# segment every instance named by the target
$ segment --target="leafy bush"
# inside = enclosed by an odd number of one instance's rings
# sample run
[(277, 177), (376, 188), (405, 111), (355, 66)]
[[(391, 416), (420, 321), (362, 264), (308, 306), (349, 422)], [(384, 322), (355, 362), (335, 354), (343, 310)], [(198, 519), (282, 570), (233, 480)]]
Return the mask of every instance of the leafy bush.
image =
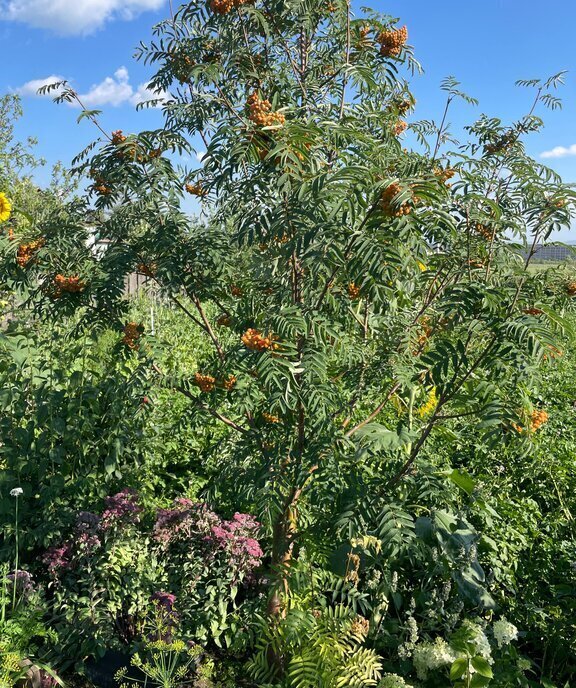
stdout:
[[(6, 376), (18, 393), (9, 397), (7, 428), (10, 483), (48, 484), (52, 494), (72, 488), (91, 509), (140, 463), (147, 487), (143, 504), (128, 490), (107, 498), (97, 532), (73, 530), (71, 492), (66, 492), (67, 511), (46, 528), (30, 519), (34, 541), (56, 540), (45, 562), (57, 579), (53, 596), (84, 655), (118, 641), (132, 640), (154, 592), (176, 595), (184, 629), (211, 648), (225, 646), (229, 656), (255, 650), (248, 666), (252, 677), (262, 686), (362, 686), (419, 681), (428, 686), (530, 685), (515, 649), (490, 647), (483, 628), (500, 606), (524, 634), (543, 627), (568, 640), (568, 604), (538, 612), (536, 579), (517, 567), (539, 535), (548, 495), (524, 493), (525, 474), (508, 483), (492, 471), (496, 457), (524, 467), (537, 438), (548, 432), (549, 406), (536, 391), (543, 366), (558, 354), (576, 290), (576, 280), (529, 271), (537, 246), (573, 219), (576, 196), (570, 186), (525, 153), (524, 136), (541, 128), (538, 108), (560, 106), (554, 92), (563, 75), (520, 84), (536, 90), (525, 116), (509, 125), (483, 115), (467, 129), (471, 141), (456, 146), (445, 124), (402, 120), (415, 108), (407, 77), (418, 68), (406, 32), (393, 18), (366, 10), (356, 19), (345, 0), (255, 1), (189, 2), (157, 27), (154, 42), (140, 49), (140, 57), (158, 68), (150, 86), (166, 98), (164, 128), (135, 134), (111, 132), (77, 157), (77, 170), (91, 177), (90, 198), (58, 206), (31, 226), (18, 226), (0, 242), (4, 280), (38, 317), (66, 323), (87, 338), (74, 353), (73, 375), (27, 366), (6, 365)], [(135, 270), (153, 282), (156, 296), (189, 320), (189, 351), (171, 357), (123, 297), (125, 278)], [(181, 463), (173, 444), (161, 459), (159, 445), (171, 432), (171, 420), (157, 432), (145, 423), (151, 384), (161, 400), (178, 393), (186, 458)], [(198, 502), (179, 501), (152, 518), (155, 496), (166, 508), (190, 468), (194, 491), (225, 515), (248, 511), (261, 523), (264, 554), (255, 538), (256, 522), (245, 514), (224, 519)], [(113, 331), (108, 368), (91, 370), (90, 347), (103, 327)], [(573, 660), (541, 656), (542, 672), (571, 681)], [(530, 611), (509, 600), (521, 576), (531, 579)], [(197, 136), (207, 149), (197, 170), (180, 167), (181, 156), (193, 153)], [(23, 421), (27, 407), (55, 409), (67, 425), (54, 425), (53, 415)], [(185, 192), (196, 197), (203, 213), (192, 220), (179, 207)], [(446, 79), (447, 114), (457, 101), (475, 102)], [(59, 101), (79, 101), (76, 92), (66, 83), (47, 87)], [(261, 592), (248, 576), (261, 561), (265, 575)], [(559, 553), (549, 542), (537, 550), (543, 564)], [(407, 129), (420, 143), (418, 150), (405, 150), (401, 138)], [(556, 506), (550, 510), (551, 532), (563, 535)], [(497, 647), (506, 629), (502, 618), (491, 626)], [(82, 389), (80, 405), (69, 388), (54, 397), (54, 384)], [(569, 542), (563, 547), (561, 577), (573, 550)], [(552, 597), (574, 596), (558, 580)], [(107, 248), (96, 252), (89, 243), (93, 233)], [(179, 468), (174, 477), (153, 475), (169, 466)], [(98, 123), (98, 112), (82, 110), (81, 116)], [(566, 498), (556, 486), (559, 507), (566, 511)], [(17, 456), (17, 443), (25, 447), (26, 462)]]
[(43, 563), (53, 583), (52, 615), (63, 639), (65, 655), (72, 657), (101, 656), (111, 647), (128, 647), (142, 635), (142, 625), (150, 609), (161, 603), (177, 616), (182, 634), (201, 643), (208, 639), (241, 654), (246, 648), (251, 610), (260, 605), (253, 573), (260, 565), (263, 554), (257, 539), (259, 524), (249, 515), (236, 513), (231, 520), (222, 519), (205, 505), (180, 497), (170, 509), (158, 509), (156, 515), (145, 513), (138, 496), (133, 490), (126, 489), (105, 499), (105, 509), (100, 513), (81, 511), (65, 540), (53, 544), (43, 555)]

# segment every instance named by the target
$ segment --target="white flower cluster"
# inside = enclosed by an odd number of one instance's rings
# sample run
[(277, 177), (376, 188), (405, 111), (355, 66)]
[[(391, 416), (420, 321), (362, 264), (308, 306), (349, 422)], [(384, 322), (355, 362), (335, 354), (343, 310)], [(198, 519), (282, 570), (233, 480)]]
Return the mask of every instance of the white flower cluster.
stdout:
[(476, 648), (476, 652), (489, 662), (491, 665), (494, 661), (491, 655), (491, 648), (490, 643), (482, 627), (470, 621), (465, 621), (463, 625), (469, 628), (474, 633), (474, 643)]
[(503, 645), (507, 645), (512, 641), (518, 639), (518, 630), (516, 626), (509, 622), (504, 618), (493, 623), (493, 628), (492, 628), (495, 641), (496, 641), (498, 648), (502, 648)]
[(378, 685), (378, 688), (413, 688), (412, 685), (405, 682), (404, 678), (396, 674), (386, 674)]
[[(455, 652), (452, 648), (444, 639), (438, 637), (433, 641), (424, 641), (415, 646), (412, 655), (413, 664), (419, 679), (426, 680), (429, 673), (451, 664), (457, 659), (466, 655)], [(494, 663), (490, 642), (483, 628), (480, 624), (467, 620), (462, 624), (469, 632), (477, 654), (484, 658), (490, 664)], [(518, 629), (504, 618), (493, 623), (492, 634), (496, 643), (499, 648), (518, 638)], [(404, 683), (389, 683), (392, 688), (398, 685), (403, 687)], [(469, 672), (474, 673), (474, 668), (470, 665)], [(381, 684), (387, 688), (389, 684)], [(408, 648), (411, 643), (405, 643)]]
[(432, 642), (427, 641), (420, 644), (414, 649), (413, 658), (413, 662), (418, 678), (424, 680), (427, 678), (428, 673), (446, 665), (450, 665), (455, 661), (456, 657), (455, 653), (445, 640), (441, 638), (437, 638)]
[(23, 493), (23, 489), (19, 487), (15, 488), (10, 491), (10, 495), (13, 497), (18, 497), (22, 495)]

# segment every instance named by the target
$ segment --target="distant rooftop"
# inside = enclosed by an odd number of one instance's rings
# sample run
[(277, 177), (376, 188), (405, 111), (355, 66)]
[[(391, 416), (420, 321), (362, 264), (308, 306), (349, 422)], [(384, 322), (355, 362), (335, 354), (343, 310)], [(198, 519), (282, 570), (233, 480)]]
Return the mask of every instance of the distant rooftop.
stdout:
[[(533, 260), (537, 262), (555, 262), (576, 261), (576, 246), (562, 245), (547, 245), (545, 246), (537, 246), (536, 249)], [(525, 250), (521, 252), (526, 255), (527, 251)]]

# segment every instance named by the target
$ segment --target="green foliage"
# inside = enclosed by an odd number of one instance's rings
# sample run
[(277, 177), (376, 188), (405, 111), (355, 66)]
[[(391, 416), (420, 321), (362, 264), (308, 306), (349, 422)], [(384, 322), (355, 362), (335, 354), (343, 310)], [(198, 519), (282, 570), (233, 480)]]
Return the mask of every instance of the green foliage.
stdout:
[[(272, 625), (262, 619), (256, 654), (247, 667), (260, 686), (272, 684), (300, 688), (335, 688), (346, 686), (357, 688), (376, 685), (381, 675), (381, 661), (374, 651), (363, 646), (368, 630), (369, 622), (342, 605), (320, 608), (311, 607), (308, 600), (305, 606), (296, 602), (278, 622)], [(281, 658), (281, 665), (269, 662), (271, 656)], [(284, 672), (287, 678), (281, 683), (275, 682)], [(269, 651), (274, 648), (274, 655)]]
[(65, 685), (44, 662), (49, 650), (50, 645), (57, 641), (57, 635), (54, 629), (49, 627), (44, 621), (46, 606), (38, 590), (34, 589), (33, 579), (27, 571), (20, 571), (20, 575), (13, 573), (9, 574), (9, 568), (6, 564), (0, 570), (0, 687), (10, 688), (29, 677), (31, 671), (39, 676), (43, 674), (54, 679), (53, 685)]
[(83, 336), (79, 338), (72, 328), (46, 330), (14, 321), (2, 335), (0, 342), (0, 374), (2, 378), (1, 408), (2, 412), (0, 423), (3, 442), (0, 455), (2, 496), (0, 500), (0, 517), (8, 534), (13, 529), (12, 518), (13, 501), (8, 492), (15, 487), (23, 487), (24, 494), (20, 501), (24, 525), (23, 534), (25, 547), (43, 545), (60, 532), (71, 512), (84, 502), (105, 495), (110, 485), (124, 478), (139, 462), (138, 438), (145, 422), (145, 411), (141, 403), (145, 388), (143, 379), (128, 361), (110, 366), (110, 350), (105, 356), (97, 340)]
[[(263, 606), (253, 571), (260, 565), (262, 551), (257, 540), (259, 525), (248, 514), (237, 514), (229, 521), (222, 519), (204, 505), (185, 498), (178, 498), (170, 508), (145, 513), (136, 491), (124, 490), (106, 499), (106, 507), (102, 513), (79, 511), (75, 523), (43, 554), (44, 574), (50, 577), (52, 622), (61, 638), (58, 649), (61, 659), (104, 655), (107, 649), (131, 647), (136, 639), (148, 636), (146, 617), (150, 611), (165, 605), (172, 621), (176, 619), (185, 638), (206, 644), (207, 640), (240, 656), (250, 641), (251, 616)], [(164, 637), (170, 634), (155, 631), (153, 635)]]
[[(244, 604), (234, 567), (222, 560), (204, 561), (193, 529), (168, 542), (165, 568), (144, 564), (155, 545), (149, 523), (108, 536), (90, 565), (68, 572), (66, 584), (54, 593), (69, 625), (86, 620), (85, 654), (112, 641), (105, 623), (138, 615), (154, 581), (182, 587), (181, 611), (192, 636), (210, 645), (249, 655), (249, 672), (261, 686), (376, 686), (386, 668), (435, 686), (531, 685), (510, 648), (494, 656), (482, 628), (467, 621), (476, 614), (486, 621), (500, 608), (526, 629), (522, 644), (532, 653), (538, 632), (553, 632), (542, 658), (543, 673), (572, 681), (571, 633), (573, 542), (558, 514), (572, 515), (572, 500), (553, 475), (532, 458), (549, 405), (538, 391), (542, 373), (570, 331), (576, 283), (572, 275), (533, 273), (529, 267), (538, 246), (574, 219), (574, 189), (525, 153), (525, 136), (541, 129), (540, 109), (560, 106), (554, 93), (564, 75), (523, 83), (535, 92), (526, 114), (513, 124), (483, 115), (467, 129), (469, 142), (455, 141), (446, 120), (455, 103), (475, 104), (452, 76), (445, 80), (446, 108), (440, 123), (424, 121), (406, 125), (422, 144), (418, 151), (403, 148), (404, 117), (415, 109), (407, 78), (419, 67), (395, 18), (365, 10), (357, 18), (345, 0), (236, 1), (188, 2), (156, 27), (152, 44), (140, 46), (139, 57), (157, 70), (150, 87), (165, 98), (163, 129), (127, 134), (102, 130), (97, 111), (82, 110), (80, 117), (97, 124), (103, 137), (76, 158), (77, 171), (92, 178), (88, 198), (52, 206), (0, 240), (2, 279), (24, 308), (26, 325), (13, 325), (2, 340), (4, 485), (23, 484), (28, 512), (23, 514), (29, 544), (69, 535), (73, 502), (96, 507), (113, 483), (144, 484), (145, 499), (166, 505), (184, 487), (230, 515), (239, 510), (256, 513), (264, 528), (266, 585), (254, 606)], [(153, 290), (154, 327), (143, 302), (130, 305), (123, 294), (127, 276), (144, 274)], [(544, 567), (557, 558), (559, 575), (547, 594), (528, 563), (535, 552)], [(69, 83), (46, 86), (59, 102), (81, 102)], [(185, 192), (196, 196), (202, 212), (192, 219), (180, 210)], [(202, 163), (192, 169), (181, 166), (202, 140)], [(49, 337), (37, 323), (64, 323)], [(556, 459), (560, 472), (570, 476), (570, 459)], [(248, 611), (260, 617), (256, 640)], [(526, 580), (529, 604), (517, 600)]]

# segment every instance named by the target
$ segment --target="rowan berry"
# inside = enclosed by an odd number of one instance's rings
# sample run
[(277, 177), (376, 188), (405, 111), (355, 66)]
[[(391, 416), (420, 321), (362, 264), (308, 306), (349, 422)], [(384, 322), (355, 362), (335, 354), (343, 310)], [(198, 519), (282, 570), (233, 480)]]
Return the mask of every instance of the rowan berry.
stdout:
[(17, 254), (17, 262), (20, 267), (25, 267), (35, 259), (35, 255), (45, 244), (45, 238), (40, 238), (27, 244), (22, 244), (18, 247)]
[(384, 30), (377, 36), (377, 42), (380, 43), (380, 54), (387, 57), (398, 57), (401, 53), (402, 49), (406, 43), (408, 38), (408, 34), (407, 27), (405, 26), (399, 29)]
[(278, 348), (277, 340), (276, 336), (270, 334), (266, 336), (259, 331), (253, 328), (249, 328), (241, 338), (242, 341), (247, 348), (256, 351), (263, 351), (271, 349), (274, 350)]
[(403, 187), (398, 183), (394, 182), (381, 192), (379, 204), (380, 209), (387, 215), (391, 217), (401, 217), (408, 214), (412, 211), (411, 205), (406, 201), (402, 203), (398, 208), (393, 203), (394, 198), (403, 191)]
[(215, 378), (209, 375), (205, 375), (198, 372), (194, 376), (194, 384), (200, 388), (202, 392), (206, 393), (210, 392), (214, 389), (215, 385)]

